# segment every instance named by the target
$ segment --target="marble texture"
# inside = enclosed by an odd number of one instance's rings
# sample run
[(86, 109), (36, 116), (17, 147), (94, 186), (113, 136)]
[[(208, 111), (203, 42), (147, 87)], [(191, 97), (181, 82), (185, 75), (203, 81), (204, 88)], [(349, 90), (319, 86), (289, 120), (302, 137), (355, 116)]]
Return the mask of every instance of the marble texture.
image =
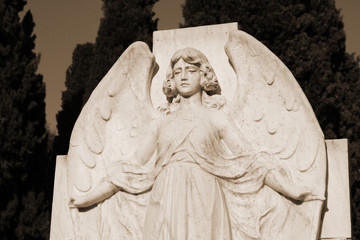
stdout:
[(51, 224), (50, 233), (50, 239), (54, 240), (67, 239), (74, 239), (74, 234), (73, 225), (71, 217), (71, 211), (69, 210), (68, 203), (67, 179), (66, 162), (66, 155), (58, 155), (56, 159), (56, 164), (54, 184), (54, 190), (52, 208)]
[[(291, 178), (296, 184), (310, 186), (320, 195), (325, 194), (326, 180), (326, 154), (323, 134), (312, 109), (306, 97), (290, 71), (272, 52), (251, 36), (241, 31), (232, 31), (230, 35), (225, 50), (237, 76), (236, 94), (232, 100), (232, 106), (229, 110), (229, 114), (234, 118), (237, 125), (249, 142), (261, 149), (266, 148), (282, 161), (289, 169)], [(282, 198), (278, 198), (278, 205), (288, 206), (285, 224), (278, 231), (278, 235), (274, 234), (275, 230), (271, 226), (262, 237), (270, 239), (317, 239), (319, 232), (320, 221), (322, 206), (322, 201), (305, 202), (301, 204), (295, 204), (287, 202)]]
[[(324, 208), (324, 216), (322, 222), (322, 229), (320, 239), (329, 240), (344, 240), (351, 239), (350, 199), (349, 192), (348, 164), (347, 139), (336, 139), (334, 140), (326, 140), (329, 172), (328, 176), (327, 197), (326, 204)], [(74, 239), (73, 225), (68, 207), (68, 199), (66, 187), (66, 156), (58, 156), (56, 162), (56, 170), (54, 186), (53, 206), (51, 224), (50, 239), (55, 240), (70, 239)]]
[(349, 180), (348, 153), (348, 141), (345, 139), (337, 139), (333, 140), (326, 140), (328, 163), (328, 172), (327, 199), (324, 208), (324, 215), (322, 223), (321, 239), (351, 239), (351, 224), (350, 203)]
[[(55, 184), (52, 239), (58, 239), (73, 226), (73, 239), (168, 239), (175, 236), (179, 239), (186, 239), (186, 235), (199, 239), (211, 239), (201, 227), (208, 226), (207, 221), (213, 222), (214, 231), (228, 239), (314, 239), (318, 238), (323, 198), (326, 184), (326, 155), (323, 135), (310, 105), (295, 79), (283, 63), (263, 45), (251, 36), (237, 29), (237, 23), (154, 32), (154, 56), (144, 43), (138, 42), (131, 45), (122, 55), (95, 89), (81, 113), (74, 127), (65, 164), (60, 160)], [(175, 87), (177, 95), (167, 103), (161, 92), (164, 80), (170, 90)], [(210, 209), (197, 199), (211, 199), (215, 208), (208, 213), (196, 209)], [(215, 83), (216, 94), (206, 89), (205, 77)], [(154, 110), (159, 104), (169, 108), (165, 117)], [(180, 210), (186, 200), (177, 202), (181, 198), (188, 195), (186, 209), (194, 209), (187, 212)], [(173, 53), (183, 47), (197, 48), (206, 55), (188, 48), (180, 50), (180, 59)], [(63, 228), (58, 225), (63, 221), (67, 224)], [(69, 204), (69, 209), (64, 211), (64, 204)], [(194, 224), (186, 225), (187, 220)]]

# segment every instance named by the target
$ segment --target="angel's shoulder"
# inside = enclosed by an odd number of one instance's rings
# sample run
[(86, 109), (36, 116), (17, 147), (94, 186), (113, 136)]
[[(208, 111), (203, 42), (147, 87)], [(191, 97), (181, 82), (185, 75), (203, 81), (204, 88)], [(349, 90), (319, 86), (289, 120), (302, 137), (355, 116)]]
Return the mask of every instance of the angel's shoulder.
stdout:
[(221, 129), (225, 127), (229, 121), (229, 119), (228, 115), (224, 110), (220, 109), (208, 109), (206, 112), (207, 117), (211, 122), (217, 129)]
[(160, 128), (164, 121), (164, 117), (163, 116), (159, 116), (155, 118), (153, 118), (148, 122), (147, 127), (148, 131), (152, 132), (153, 134), (157, 134)]
[(227, 114), (221, 109), (207, 109), (206, 112), (207, 116), (210, 117), (211, 120), (217, 121), (227, 119)]

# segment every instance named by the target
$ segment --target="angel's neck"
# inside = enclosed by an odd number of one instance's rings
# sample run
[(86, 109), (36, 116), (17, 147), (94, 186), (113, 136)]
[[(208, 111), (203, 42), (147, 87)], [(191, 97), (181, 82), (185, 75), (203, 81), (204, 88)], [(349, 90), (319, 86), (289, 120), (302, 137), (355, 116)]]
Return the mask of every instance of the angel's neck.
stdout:
[(198, 108), (202, 107), (201, 93), (199, 92), (189, 97), (185, 97), (181, 96), (180, 102), (178, 108), (178, 110), (183, 111), (190, 111), (200, 109)]

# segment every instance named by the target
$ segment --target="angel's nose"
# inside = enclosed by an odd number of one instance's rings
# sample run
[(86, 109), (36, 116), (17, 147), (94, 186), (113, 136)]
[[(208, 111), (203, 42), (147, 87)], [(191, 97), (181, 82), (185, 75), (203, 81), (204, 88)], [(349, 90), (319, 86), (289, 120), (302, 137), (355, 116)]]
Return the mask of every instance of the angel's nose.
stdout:
[(187, 80), (187, 72), (185, 71), (184, 70), (181, 74), (181, 80)]

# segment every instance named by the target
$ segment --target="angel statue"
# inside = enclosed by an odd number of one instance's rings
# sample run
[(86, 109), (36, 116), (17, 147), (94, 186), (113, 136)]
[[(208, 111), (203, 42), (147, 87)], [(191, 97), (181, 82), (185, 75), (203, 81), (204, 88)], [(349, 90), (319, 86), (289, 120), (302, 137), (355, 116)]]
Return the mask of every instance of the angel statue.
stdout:
[(323, 136), (310, 106), (290, 72), (281, 61), (262, 44), (244, 32), (237, 30), (231, 32), (225, 50), (238, 79), (236, 94), (232, 101), (225, 101), (215, 72), (204, 53), (192, 48), (181, 49), (173, 53), (163, 87), (168, 103), (158, 111), (153, 108), (150, 98), (150, 85), (158, 67), (152, 54), (145, 43), (136, 42), (127, 49), (95, 89), (76, 122), (71, 138), (67, 159), (68, 173), (69, 204), (74, 228), (75, 239), (147, 239), (162, 240), (177, 239), (316, 239), (324, 196), (325, 176), (324, 143)]

